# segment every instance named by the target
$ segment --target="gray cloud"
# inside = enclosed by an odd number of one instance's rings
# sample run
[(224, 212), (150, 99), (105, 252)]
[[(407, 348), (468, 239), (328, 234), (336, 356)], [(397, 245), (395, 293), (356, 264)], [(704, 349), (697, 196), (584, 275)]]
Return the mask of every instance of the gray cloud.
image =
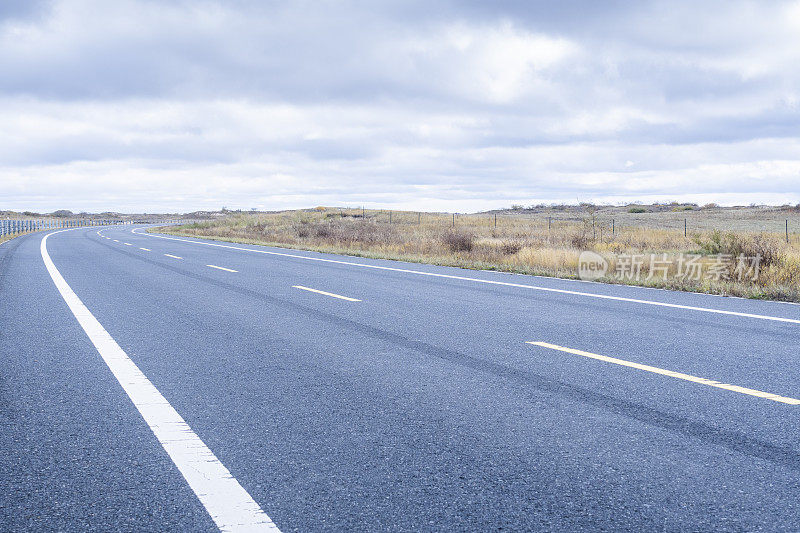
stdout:
[(5, 2), (0, 9), (0, 171), (14, 185), (0, 190), (0, 207), (46, 209), (59, 207), (170, 210), (231, 206), (275, 208), (328, 203), (464, 210), (540, 201), (706, 198), (740, 203), (800, 201), (796, 185), (800, 170), (800, 2), (434, 2), (369, 2), (143, 1), (55, 0), (51, 2)]

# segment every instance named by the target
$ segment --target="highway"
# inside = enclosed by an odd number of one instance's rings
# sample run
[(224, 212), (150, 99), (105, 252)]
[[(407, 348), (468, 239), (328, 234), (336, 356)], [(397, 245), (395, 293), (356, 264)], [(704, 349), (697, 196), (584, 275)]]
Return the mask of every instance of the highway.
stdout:
[(150, 234), (129, 227), (83, 228), (22, 236), (0, 247), (0, 530), (119, 531), (516, 531), (679, 531), (798, 531), (800, 522), (800, 306), (788, 304), (369, 259)]

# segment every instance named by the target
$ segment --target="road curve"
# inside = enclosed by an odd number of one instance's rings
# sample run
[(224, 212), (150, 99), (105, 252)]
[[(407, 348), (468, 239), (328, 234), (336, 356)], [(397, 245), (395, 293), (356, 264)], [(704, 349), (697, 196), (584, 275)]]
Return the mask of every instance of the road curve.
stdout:
[[(0, 522), (4, 529), (206, 531), (273, 525), (283, 531), (411, 530), (797, 530), (800, 526), (800, 355), (800, 306), (667, 291), (457, 269), (144, 234), (140, 227), (82, 228), (18, 238), (0, 246), (0, 476)], [(226, 500), (192, 478), (200, 463), (185, 463), (201, 448), (240, 499)], [(115, 370), (115, 360), (137, 370), (149, 386)], [(92, 326), (65, 294), (71, 291), (101, 329)], [(164, 399), (157, 410), (139, 395), (144, 388)], [(117, 345), (116, 360), (103, 353), (108, 342)], [(180, 426), (183, 437), (173, 438), (162, 428)], [(171, 408), (178, 419), (152, 418)]]

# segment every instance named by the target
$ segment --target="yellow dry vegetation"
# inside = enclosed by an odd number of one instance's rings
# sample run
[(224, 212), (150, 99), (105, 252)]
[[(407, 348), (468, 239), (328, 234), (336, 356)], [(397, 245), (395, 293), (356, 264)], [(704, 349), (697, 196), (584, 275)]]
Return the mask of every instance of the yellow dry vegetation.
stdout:
[[(231, 241), (435, 264), (570, 278), (577, 277), (580, 252), (588, 250), (602, 254), (609, 261), (609, 274), (599, 281), (757, 298), (800, 301), (800, 243), (795, 235), (789, 244), (778, 233), (702, 231), (691, 232), (685, 237), (683, 230), (631, 226), (611, 228), (607, 225), (600, 227), (588, 216), (581, 219), (550, 221), (546, 218), (502, 216), (495, 222), (492, 215), (454, 215), (393, 211), (390, 218), (386, 211), (318, 207), (314, 209), (264, 214), (239, 213), (219, 220), (177, 227), (160, 228), (164, 232)], [(720, 253), (731, 257), (759, 255), (763, 260), (756, 280), (688, 279), (680, 276), (677, 267), (681, 254), (702, 254), (700, 261), (708, 268)], [(644, 261), (638, 279), (615, 277), (622, 256), (631, 254), (654, 255), (671, 264), (665, 271), (649, 272), (649, 261)]]

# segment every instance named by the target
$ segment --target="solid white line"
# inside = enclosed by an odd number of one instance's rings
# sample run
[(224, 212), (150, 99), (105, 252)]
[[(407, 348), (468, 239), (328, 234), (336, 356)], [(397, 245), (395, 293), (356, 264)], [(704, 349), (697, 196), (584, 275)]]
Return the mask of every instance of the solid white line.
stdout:
[(176, 259), (182, 259), (181, 257), (169, 254), (162, 254), (165, 256)]
[(312, 292), (332, 297), (354, 302), (360, 302), (361, 300), (348, 297), (336, 294), (315, 289), (302, 286), (291, 286), (294, 288)]
[(373, 269), (406, 273), (418, 275), (451, 279), (487, 284), (513, 287), (546, 292), (563, 294), (649, 305), (702, 312), (795, 324), (800, 324), (800, 319), (796, 319), (724, 310), (637, 299), (553, 288), (474, 278), (391, 267), (356, 263), (352, 262), (262, 250), (256, 250), (214, 243), (208, 243), (191, 240), (137, 232), (136, 234), (151, 237), (249, 252), (331, 263)]
[(529, 344), (573, 354), (641, 370), (701, 384), (754, 396), (792, 405), (800, 405), (800, 399), (792, 398), (738, 386), (723, 383), (682, 373), (642, 364), (565, 347), (543, 342), (534, 342), (528, 341)]
[(221, 531), (280, 531), (277, 527), (233, 476), (121, 348), (77, 296), (58, 271), (48, 254), (46, 243), (49, 236), (68, 230), (62, 230), (45, 235), (41, 242), (40, 250), (45, 265), (58, 291), (105, 362), (155, 435)]
[(212, 268), (235, 273), (239, 271), (227, 268), (209, 264), (205, 266)]
[(151, 251), (150, 249), (141, 247), (138, 249), (145, 251), (149, 251), (147, 252)]

